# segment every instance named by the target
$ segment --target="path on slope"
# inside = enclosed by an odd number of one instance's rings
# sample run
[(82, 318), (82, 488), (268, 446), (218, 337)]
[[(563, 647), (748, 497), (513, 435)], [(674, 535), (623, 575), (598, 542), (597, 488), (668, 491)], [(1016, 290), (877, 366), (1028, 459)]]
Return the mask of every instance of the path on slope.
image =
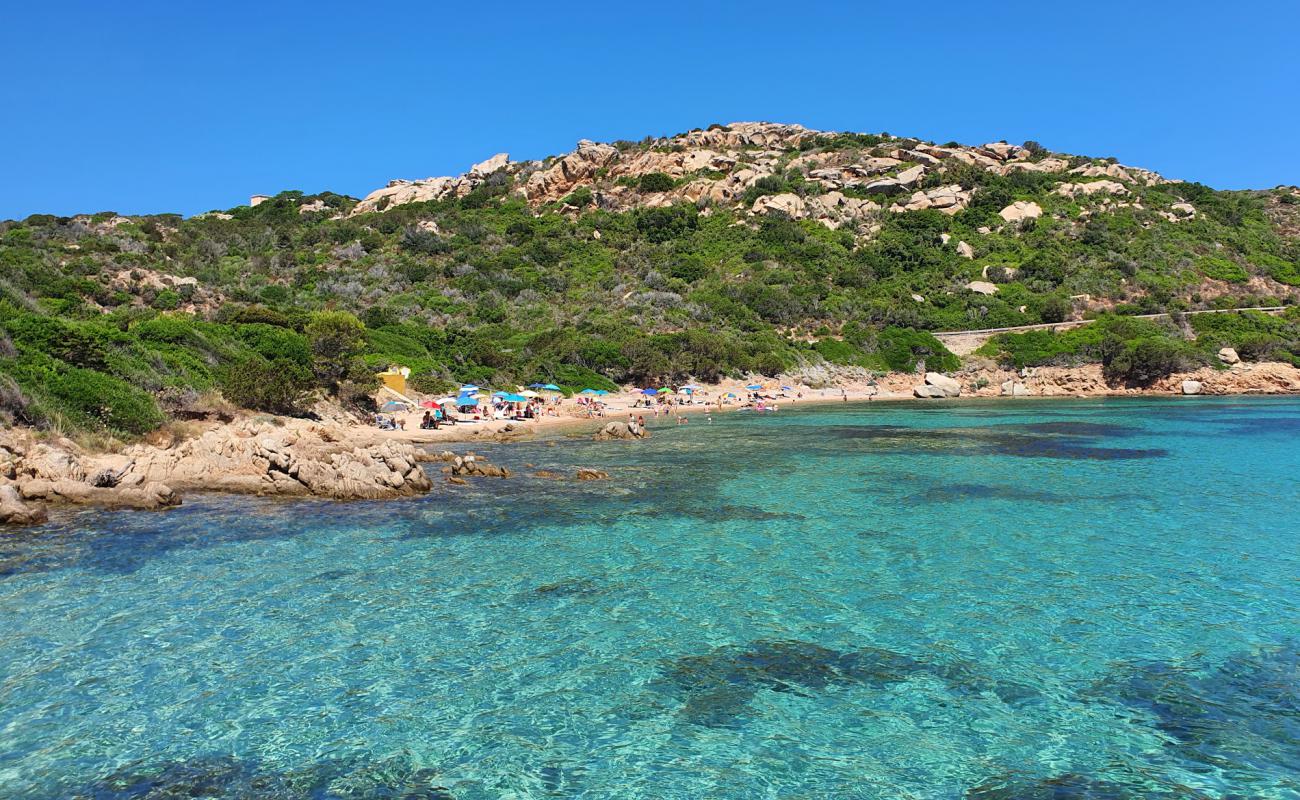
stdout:
[[(969, 355), (994, 336), (1003, 333), (1016, 333), (1037, 330), (1064, 331), (1090, 324), (1093, 319), (1085, 319), (1055, 323), (1047, 323), (975, 330), (938, 332), (933, 333), (950, 351), (959, 356)], [(1243, 311), (1256, 311), (1272, 314), (1278, 314), (1286, 311), (1287, 307), (1282, 306), (1228, 309), (1213, 309), (1182, 312), (1184, 316), (1221, 313), (1239, 313)], [(1157, 319), (1170, 317), (1169, 313), (1134, 315), (1138, 319)]]

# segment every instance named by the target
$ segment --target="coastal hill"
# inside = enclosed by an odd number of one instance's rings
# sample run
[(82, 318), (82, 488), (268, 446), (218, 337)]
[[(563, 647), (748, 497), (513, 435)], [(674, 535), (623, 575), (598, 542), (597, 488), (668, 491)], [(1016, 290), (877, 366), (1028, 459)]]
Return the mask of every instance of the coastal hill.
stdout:
[(797, 125), (735, 122), (642, 141), (580, 142), (572, 152), (533, 162), (495, 154), (458, 176), (394, 181), (362, 198), (288, 191), (199, 216), (41, 215), (0, 223), (0, 414), (6, 422), (132, 439), (176, 419), (202, 417), (223, 403), (274, 413), (299, 413), (320, 393), (361, 405), (375, 388), (375, 372), (392, 365), (410, 367), (415, 390), (437, 393), (461, 381), (501, 387), (544, 380), (572, 390), (755, 374), (834, 375), (960, 369), (962, 364), (931, 333), (1097, 319), (1081, 329), (996, 336), (967, 360), (1015, 367), (1101, 363), (1108, 381), (1132, 386), (1217, 362), (1218, 350), (1235, 347), (1243, 360), (1296, 362), (1300, 355), (1298, 312), (1186, 315), (1182, 311), (1294, 305), (1300, 294), (1300, 192), (1293, 187), (1223, 192), (1103, 158), (1058, 153), (1036, 142), (936, 143), (892, 135), (814, 131)]

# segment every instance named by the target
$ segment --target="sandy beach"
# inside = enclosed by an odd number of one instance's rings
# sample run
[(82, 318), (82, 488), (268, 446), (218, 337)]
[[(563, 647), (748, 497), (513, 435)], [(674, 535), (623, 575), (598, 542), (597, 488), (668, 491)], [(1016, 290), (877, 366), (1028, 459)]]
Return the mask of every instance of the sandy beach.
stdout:
[[(574, 398), (562, 399), (556, 416), (546, 415), (530, 420), (469, 420), (428, 430), (418, 427), (424, 410), (390, 414), (406, 426), (393, 432), (358, 425), (351, 419), (348, 426), (357, 440), (374, 441), (393, 440), (417, 445), (483, 441), (506, 441), (545, 434), (555, 435), (588, 433), (611, 421), (628, 421), (629, 415), (643, 418), (650, 430), (709, 414), (748, 413), (749, 385), (762, 385), (766, 404), (781, 410), (810, 404), (856, 402), (893, 402), (918, 400), (913, 390), (924, 382), (924, 376), (910, 373), (890, 373), (874, 377), (841, 376), (832, 387), (812, 386), (793, 376), (736, 378), (701, 386), (691, 395), (673, 394), (671, 405), (659, 406), (659, 415), (645, 405), (646, 396), (633, 386), (603, 397), (603, 415), (592, 414)], [(1186, 380), (1199, 384), (1198, 394), (1212, 395), (1300, 393), (1300, 368), (1277, 361), (1235, 365), (1230, 369), (1203, 368), (1194, 372), (1173, 375), (1145, 387), (1108, 386), (1098, 364), (1073, 367), (1041, 367), (1022, 372), (987, 367), (963, 371), (954, 376), (962, 388), (958, 399), (1012, 397), (1008, 387), (1017, 387), (1015, 398), (1060, 397), (1165, 396), (1183, 394)]]

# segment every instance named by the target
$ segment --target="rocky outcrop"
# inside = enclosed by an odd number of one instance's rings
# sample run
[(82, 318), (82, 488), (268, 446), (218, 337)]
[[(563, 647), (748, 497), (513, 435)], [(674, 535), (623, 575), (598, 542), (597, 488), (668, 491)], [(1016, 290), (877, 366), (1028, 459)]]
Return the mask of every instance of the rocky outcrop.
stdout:
[(964, 286), (969, 290), (976, 293), (986, 295), (992, 295), (997, 293), (998, 287), (993, 283), (986, 281), (970, 281)]
[(1128, 189), (1123, 184), (1109, 180), (1101, 180), (1092, 182), (1074, 183), (1062, 183), (1055, 188), (1054, 193), (1065, 197), (1074, 198), (1080, 196), (1091, 196), (1097, 194), (1123, 195), (1128, 193)]
[(1180, 388), (1183, 395), (1196, 395), (1201, 393), (1203, 388), (1203, 384), (1197, 380), (1186, 379), (1181, 382)]
[(607, 168), (619, 155), (618, 149), (608, 144), (601, 144), (582, 139), (574, 151), (562, 157), (552, 166), (532, 174), (522, 189), (528, 201), (544, 202), (557, 200), (568, 194), (582, 181), (591, 181), (600, 169)]
[(285, 428), (265, 423), (245, 422), (217, 428), (169, 449), (162, 449), (141, 445), (129, 448), (122, 454), (132, 462), (123, 479), (123, 486), (162, 481), (179, 490), (210, 491), (289, 496), (316, 496), (344, 500), (389, 498), (423, 493), (432, 487), (412, 446), (388, 440), (370, 444), (347, 444), (346, 437), (323, 426), (307, 424)]
[(1224, 347), (1219, 350), (1217, 354), (1218, 359), (1223, 363), (1229, 365), (1234, 365), (1240, 363), (1240, 358), (1236, 350), (1230, 347)]
[(1000, 386), (1000, 393), (1002, 396), (1019, 397), (1028, 396), (1031, 394), (1024, 384), (1016, 381), (1009, 380), (1004, 382)]
[(604, 471), (591, 468), (578, 468), (575, 474), (575, 479), (579, 481), (588, 481), (609, 480), (609, 474)]
[(295, 419), (281, 425), (248, 421), (214, 427), (197, 438), (178, 443), (160, 439), (160, 445), (138, 444), (114, 454), (90, 454), (66, 440), (37, 441), (29, 434), (13, 431), (0, 434), (0, 487), (6, 508), (0, 517), (12, 522), (39, 517), (31, 503), (73, 504), (136, 509), (161, 509), (179, 505), (183, 491), (210, 491), (283, 496), (315, 496), (345, 500), (390, 498), (423, 493), (432, 485), (418, 462), (420, 457), (412, 446), (391, 440), (349, 442), (348, 431)]
[[(835, 132), (814, 131), (795, 124), (741, 122), (635, 143), (606, 144), (583, 140), (569, 153), (541, 161), (512, 162), (504, 152), (475, 164), (464, 175), (394, 181), (364, 198), (351, 213), (373, 213), (406, 203), (463, 197), (488, 181), (511, 181), (513, 195), (524, 199), (539, 214), (544, 206), (562, 202), (579, 188), (588, 190), (596, 208), (617, 212), (690, 203), (707, 213), (719, 206), (752, 216), (780, 214), (795, 219), (813, 219), (834, 230), (849, 225), (865, 238), (874, 234), (870, 213), (880, 207), (861, 198), (865, 194), (887, 198), (890, 211), (905, 213), (934, 209), (951, 215), (966, 209), (979, 190), (933, 179), (967, 164), (1002, 176), (1023, 170), (1061, 175), (1056, 191), (1066, 197), (1127, 194), (1125, 184), (1165, 182), (1155, 173), (1103, 161), (1070, 169), (1070, 161), (1058, 156), (1043, 157), (1019, 145), (996, 141), (978, 146), (939, 146), (914, 139), (879, 136), (873, 146)], [(801, 174), (808, 188), (756, 197), (751, 190), (764, 179), (785, 179)], [(1043, 211), (1032, 203), (1020, 203), (1002, 213), (1009, 223), (1039, 217)], [(674, 181), (642, 190), (640, 178), (660, 172)], [(560, 205), (564, 213), (580, 213), (578, 206)], [(1180, 220), (1188, 217), (1173, 209), (1165, 211)], [(1090, 208), (1089, 212), (1104, 213), (1114, 208)]]
[(629, 440), (650, 437), (650, 430), (636, 424), (619, 421), (608, 422), (593, 438), (598, 441), (619, 440)]

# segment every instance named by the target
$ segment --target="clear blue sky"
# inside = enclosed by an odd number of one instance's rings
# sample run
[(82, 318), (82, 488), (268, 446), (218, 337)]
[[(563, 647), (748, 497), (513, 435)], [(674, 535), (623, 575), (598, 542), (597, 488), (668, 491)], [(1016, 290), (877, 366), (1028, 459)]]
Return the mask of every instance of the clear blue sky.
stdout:
[(360, 196), (394, 178), (454, 174), (500, 150), (519, 160), (565, 152), (579, 139), (641, 138), (742, 119), (798, 122), (815, 128), (899, 133), (942, 141), (1037, 140), (1056, 150), (1104, 156), (1226, 189), (1300, 183), (1300, 4), (1293, 2), (944, 2), (640, 3), (160, 2), (10, 3), (0, 30), (0, 218), (99, 211), (194, 213), (241, 204), (253, 193), (330, 190)]

